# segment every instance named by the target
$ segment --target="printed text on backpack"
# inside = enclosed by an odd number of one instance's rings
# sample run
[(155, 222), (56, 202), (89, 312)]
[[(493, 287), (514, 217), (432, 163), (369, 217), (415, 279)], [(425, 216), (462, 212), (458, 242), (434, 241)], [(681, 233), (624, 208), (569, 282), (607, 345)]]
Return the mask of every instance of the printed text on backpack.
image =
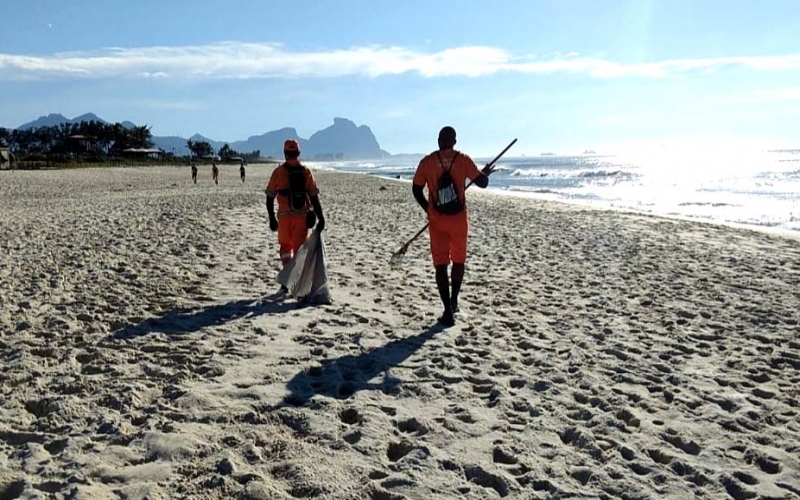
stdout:
[(435, 200), (434, 207), (437, 211), (443, 214), (453, 215), (462, 212), (464, 207), (458, 195), (455, 184), (450, 173), (457, 157), (458, 153), (453, 157), (449, 168), (445, 168), (438, 151), (437, 156), (442, 167), (443, 171), (437, 182), (437, 195)]

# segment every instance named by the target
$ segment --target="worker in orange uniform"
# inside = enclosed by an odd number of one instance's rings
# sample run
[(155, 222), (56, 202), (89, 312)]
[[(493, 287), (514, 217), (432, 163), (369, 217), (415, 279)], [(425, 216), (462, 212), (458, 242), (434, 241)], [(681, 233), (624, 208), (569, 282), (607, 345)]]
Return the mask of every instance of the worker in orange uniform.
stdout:
[[(455, 322), (455, 314), (458, 310), (458, 297), (464, 278), (467, 249), (468, 222), (465, 196), (466, 180), (470, 179), (477, 186), (483, 188), (488, 186), (488, 177), (494, 170), (492, 166), (487, 166), (480, 171), (470, 156), (454, 149), (456, 142), (456, 130), (452, 127), (446, 126), (440, 130), (438, 138), (439, 149), (429, 154), (420, 161), (412, 182), (412, 192), (419, 205), (426, 211), (429, 224), (430, 244), (438, 291), (445, 310), (438, 321), (445, 326), (453, 326)], [(448, 276), (448, 267), (452, 261), (452, 272), (449, 280)], [(427, 200), (423, 190), (426, 186), (428, 191)]]
[[(285, 161), (272, 172), (266, 191), (267, 196), (266, 201), (270, 230), (278, 232), (279, 249), (281, 261), (284, 267), (291, 261), (295, 253), (306, 240), (309, 229), (315, 226), (318, 231), (325, 229), (325, 221), (318, 195), (318, 187), (311, 171), (299, 162), (300, 150), (299, 143), (292, 138), (284, 142)], [(278, 203), (277, 218), (275, 213), (274, 202), (277, 197)]]

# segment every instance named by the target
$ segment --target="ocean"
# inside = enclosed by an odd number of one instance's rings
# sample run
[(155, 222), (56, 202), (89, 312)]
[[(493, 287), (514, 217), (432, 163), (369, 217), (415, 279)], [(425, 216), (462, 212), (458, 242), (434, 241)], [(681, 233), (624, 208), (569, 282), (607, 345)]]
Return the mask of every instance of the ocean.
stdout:
[[(584, 154), (567, 156), (549, 155), (530, 157), (503, 157), (498, 163), (498, 170), (491, 176), (490, 188), (508, 194), (596, 206), (635, 210), (659, 215), (678, 216), (800, 231), (800, 150), (744, 151), (698, 151), (664, 150), (655, 154), (648, 152), (611, 155)], [(377, 176), (411, 180), (419, 158), (399, 159), (314, 163), (315, 167)], [(492, 158), (476, 158), (479, 167)]]

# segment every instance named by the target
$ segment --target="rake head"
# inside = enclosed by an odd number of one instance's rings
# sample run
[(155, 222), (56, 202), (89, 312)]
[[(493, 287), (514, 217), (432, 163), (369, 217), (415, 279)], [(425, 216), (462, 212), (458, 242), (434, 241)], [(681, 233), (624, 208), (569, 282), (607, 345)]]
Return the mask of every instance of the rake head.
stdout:
[(401, 266), (404, 260), (407, 248), (403, 247), (392, 255), (389, 262), (391, 268), (396, 269)]

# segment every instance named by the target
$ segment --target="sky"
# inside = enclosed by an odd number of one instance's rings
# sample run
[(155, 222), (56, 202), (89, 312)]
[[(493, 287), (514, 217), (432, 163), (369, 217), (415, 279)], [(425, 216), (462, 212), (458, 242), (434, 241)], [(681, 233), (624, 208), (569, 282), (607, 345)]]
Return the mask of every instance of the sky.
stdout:
[(15, 127), (52, 112), (71, 118), (90, 111), (111, 122), (128, 120), (151, 126), (153, 135), (202, 135), (219, 141), (235, 141), (284, 127), (295, 127), (302, 138), (331, 125), (337, 116), (371, 128), (382, 148), (392, 153), (421, 153), (435, 149), (438, 130), (446, 124), (458, 129), (458, 148), (474, 156), (491, 156), (517, 137), (516, 154), (562, 153), (675, 144), (800, 147), (800, 0), (422, 0), (297, 0), (291, 3), (262, 0), (137, 0), (0, 0), (0, 126)]

